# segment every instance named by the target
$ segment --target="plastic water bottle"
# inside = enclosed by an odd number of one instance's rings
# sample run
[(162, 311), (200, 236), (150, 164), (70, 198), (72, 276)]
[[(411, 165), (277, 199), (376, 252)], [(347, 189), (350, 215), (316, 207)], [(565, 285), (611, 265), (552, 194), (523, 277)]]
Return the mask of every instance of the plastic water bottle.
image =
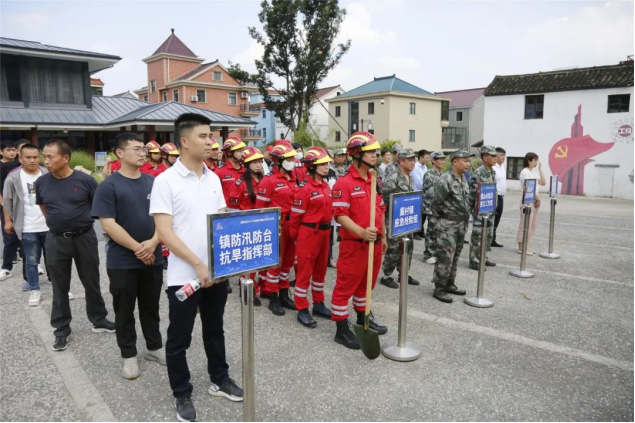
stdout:
[(189, 282), (181, 288), (176, 291), (175, 295), (178, 300), (184, 301), (192, 295), (201, 288), (200, 280), (196, 279), (190, 282)]

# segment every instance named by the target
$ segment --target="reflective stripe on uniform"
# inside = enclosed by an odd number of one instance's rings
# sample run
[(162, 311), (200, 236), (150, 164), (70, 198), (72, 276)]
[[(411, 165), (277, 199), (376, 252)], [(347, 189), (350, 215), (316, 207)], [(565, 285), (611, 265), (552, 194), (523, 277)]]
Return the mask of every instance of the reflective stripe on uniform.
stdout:
[(306, 210), (299, 209), (295, 208), (291, 208), (291, 211), (294, 212), (302, 214), (306, 213)]
[(261, 201), (268, 202), (272, 201), (271, 200), (270, 198), (259, 196), (256, 197), (256, 198)]
[(332, 206), (335, 207), (350, 207), (350, 203), (344, 202), (333, 202)]

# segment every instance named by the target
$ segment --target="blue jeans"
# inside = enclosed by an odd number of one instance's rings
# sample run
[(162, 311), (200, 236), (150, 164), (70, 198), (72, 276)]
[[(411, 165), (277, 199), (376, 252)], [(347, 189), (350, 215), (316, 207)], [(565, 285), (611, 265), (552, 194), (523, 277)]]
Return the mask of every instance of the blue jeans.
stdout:
[(27, 282), (31, 290), (40, 290), (38, 267), (45, 244), (47, 232), (40, 232), (36, 233), (22, 233), (22, 244), (24, 251)]

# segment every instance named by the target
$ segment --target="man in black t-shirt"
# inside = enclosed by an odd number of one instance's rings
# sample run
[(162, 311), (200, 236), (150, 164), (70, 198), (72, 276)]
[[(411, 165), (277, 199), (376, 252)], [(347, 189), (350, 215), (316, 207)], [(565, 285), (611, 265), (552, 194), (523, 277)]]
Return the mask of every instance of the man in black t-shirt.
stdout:
[(72, 261), (75, 261), (78, 275), (85, 289), (87, 313), (93, 332), (116, 332), (114, 323), (106, 319), (107, 312), (100, 288), (98, 245), (91, 215), (92, 200), (98, 184), (93, 177), (72, 169), (68, 165), (71, 155), (71, 148), (69, 142), (62, 140), (51, 140), (44, 148), (44, 162), (49, 173), (40, 177), (35, 183), (36, 195), (36, 204), (40, 205), (49, 230), (45, 245), (47, 256), (47, 266), (53, 289), (53, 300), (51, 316), (51, 324), (54, 328), (55, 341), (53, 349), (59, 351), (66, 349), (68, 337), (71, 332), (70, 323), (72, 319), (68, 295), (70, 287)]
[(117, 339), (123, 360), (123, 378), (134, 379), (140, 375), (137, 356), (134, 310), (137, 302), (139, 306), (139, 317), (147, 349), (144, 355), (145, 359), (166, 365), (159, 324), (159, 303), (163, 277), (163, 257), (153, 218), (149, 214), (150, 195), (154, 181), (153, 177), (138, 170), (144, 163), (146, 152), (142, 138), (133, 133), (121, 133), (114, 141), (114, 151), (121, 164), (120, 170), (101, 183), (96, 192), (92, 208), (92, 216), (99, 219), (102, 227), (109, 237), (106, 264), (113, 301)]

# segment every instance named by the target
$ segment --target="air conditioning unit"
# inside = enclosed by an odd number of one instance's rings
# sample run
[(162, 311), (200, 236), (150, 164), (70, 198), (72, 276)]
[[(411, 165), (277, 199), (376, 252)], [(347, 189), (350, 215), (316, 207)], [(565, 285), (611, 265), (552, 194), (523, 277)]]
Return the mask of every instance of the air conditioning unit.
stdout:
[(196, 96), (191, 96), (191, 101), (193, 102), (197, 102), (198, 100), (198, 96), (194, 95)]
[(249, 98), (249, 93), (247, 92), (241, 92), (241, 98), (245, 98), (243, 99)]

